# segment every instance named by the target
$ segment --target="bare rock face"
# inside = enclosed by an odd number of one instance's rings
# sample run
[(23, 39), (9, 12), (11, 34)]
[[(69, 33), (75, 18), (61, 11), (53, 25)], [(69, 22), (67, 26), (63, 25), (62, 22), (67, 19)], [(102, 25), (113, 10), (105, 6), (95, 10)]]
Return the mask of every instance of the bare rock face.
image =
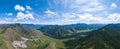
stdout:
[[(14, 49), (19, 49), (24, 48), (22, 49), (27, 48), (29, 48), (29, 46), (25, 43), (29, 41), (30, 42), (33, 43), (34, 40), (34, 42), (38, 42), (38, 43), (42, 41), (44, 39), (44, 35), (39, 31), (28, 28), (22, 26), (17, 24), (18, 25), (14, 24), (12, 25), (11, 23), (9, 26), (9, 23), (6, 27), (4, 24), (4, 27), (0, 27), (0, 41), (2, 42), (0, 46), (0, 49), (12, 49), (16, 48)], [(35, 49), (34, 43), (33, 46)], [(29, 43), (29, 44), (30, 44), (31, 43)], [(3, 47), (4, 48), (2, 48), (2, 47)]]
[(13, 41), (13, 43), (12, 44), (15, 49), (18, 49), (18, 47), (23, 48), (27, 48), (28, 47), (26, 43), (28, 41), (36, 41), (40, 39), (30, 39), (23, 37), (22, 36), (20, 41)]

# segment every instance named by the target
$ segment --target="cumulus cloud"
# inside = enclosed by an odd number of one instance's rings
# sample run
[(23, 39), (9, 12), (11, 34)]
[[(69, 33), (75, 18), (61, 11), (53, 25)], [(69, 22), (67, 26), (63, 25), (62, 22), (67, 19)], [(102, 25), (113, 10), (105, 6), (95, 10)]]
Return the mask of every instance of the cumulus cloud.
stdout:
[[(22, 21), (23, 20), (31, 20), (40, 21), (41, 18), (42, 22), (43, 20), (43, 23), (49, 24), (47, 23), (54, 24), (66, 24), (81, 23), (111, 23), (120, 22), (120, 13), (115, 13), (109, 14), (110, 12), (108, 10), (117, 8), (118, 6), (117, 7), (116, 3), (112, 3), (108, 6), (110, 6), (109, 8), (105, 5), (104, 5), (99, 1), (101, 0), (54, 0), (52, 3), (54, 4), (51, 4), (52, 8), (50, 7), (47, 8), (51, 8), (49, 9), (48, 9), (45, 11), (44, 12), (44, 17), (42, 17), (43, 15), (40, 15), (39, 14), (36, 16), (36, 14), (34, 14), (37, 18), (38, 17), (42, 16), (41, 17), (40, 19), (34, 19), (36, 18), (33, 16), (33, 13), (30, 13), (32, 9), (31, 7), (27, 5), (23, 7), (24, 6), (18, 5), (17, 4), (14, 8), (16, 9), (14, 10), (17, 10), (16, 18), (14, 19), (17, 23), (18, 20)], [(53, 9), (53, 6), (55, 10), (54, 11), (50, 10), (50, 9)], [(6, 20), (9, 20), (9, 18), (6, 18)], [(50, 22), (48, 22), (48, 20), (52, 21)], [(7, 14), (10, 15), (14, 15), (12, 14)], [(45, 20), (47, 22), (44, 22)], [(48, 19), (49, 18), (50, 18), (52, 19)], [(109, 9), (106, 9), (107, 8)], [(107, 13), (104, 13), (105, 12)], [(47, 17), (48, 16), (50, 17)], [(54, 17), (51, 17), (52, 16)], [(27, 24), (27, 21), (26, 22)]]
[(12, 16), (14, 14), (12, 13), (7, 13), (8, 16)]
[(112, 9), (118, 8), (117, 7), (116, 3), (113, 3), (110, 5)]
[(114, 14), (110, 14), (107, 18), (109, 20), (111, 20), (109, 21), (113, 23), (120, 22), (120, 13), (112, 13)]
[(1, 19), (0, 24), (4, 24), (8, 22), (4, 20), (2, 20)]
[(25, 8), (24, 7), (19, 5), (15, 5), (14, 9), (15, 7), (15, 10), (20, 11), (25, 11)]
[(50, 10), (48, 10), (44, 12), (46, 15), (47, 16), (51, 16), (56, 14)]
[(19, 20), (29, 19), (34, 20), (35, 19), (31, 13), (23, 14), (25, 13), (19, 12), (18, 12), (16, 17), (18, 17), (14, 20), (16, 21)]
[(88, 23), (109, 23), (108, 19), (106, 19), (103, 17), (98, 17), (92, 14), (88, 13), (83, 13), (85, 14), (78, 14), (76, 15), (80, 17), (77, 19), (79, 22)]
[(27, 10), (28, 11), (24, 11), (27, 13), (31, 12)]
[(5, 18), (5, 20), (11, 20), (13, 18)]
[(26, 9), (31, 10), (32, 8), (30, 6), (26, 5)]
[[(102, 4), (100, 0), (54, 0), (54, 4), (56, 4), (53, 6), (57, 7), (58, 7), (58, 6), (64, 10), (65, 11), (55, 11), (55, 16), (59, 17), (60, 18), (54, 21), (57, 21), (63, 23), (113, 23), (112, 20), (113, 18), (111, 18), (110, 17), (111, 14), (107, 13), (110, 12), (107, 10), (110, 10), (106, 8), (109, 8), (105, 5), (103, 5), (103, 2)], [(114, 5), (112, 2), (111, 7), (117, 8), (117, 6), (114, 2)], [(111, 16), (115, 18), (114, 19), (116, 18), (114, 17), (116, 17), (118, 18), (117, 20), (114, 20), (115, 21), (113, 22), (118, 22), (118, 21), (119, 18), (118, 17), (119, 16), (113, 16), (113, 15)], [(56, 12), (59, 12), (57, 15)]]
[[(65, 14), (65, 15), (63, 14), (62, 17), (64, 17), (64, 19), (63, 20), (65, 20), (63, 22), (66, 21), (67, 24), (67, 21), (68, 21), (68, 23), (71, 23), (72, 22), (72, 23), (96, 23), (97, 22), (98, 23), (99, 22), (99, 23), (102, 22), (102, 20), (105, 20), (102, 17), (96, 17), (93, 14), (90, 14), (91, 13), (75, 14), (75, 13), (74, 14), (67, 14), (67, 15)], [(67, 18), (66, 16), (68, 16)], [(66, 18), (65, 18), (66, 17)]]
[[(34, 20), (35, 19), (32, 13), (30, 13), (30, 10), (33, 9), (29, 6), (27, 4), (25, 9), (23, 6), (17, 5), (15, 7), (15, 10), (18, 10), (16, 17), (14, 20), (16, 21), (21, 20)], [(22, 13), (25, 12), (27, 13)]]
[[(53, 24), (51, 23), (57, 24), (58, 22), (62, 24), (66, 24), (79, 23), (104, 23), (102, 24), (107, 23), (113, 23), (120, 22), (120, 14), (118, 13), (117, 13), (109, 14), (111, 13), (107, 10), (110, 10), (111, 7), (113, 9), (117, 8), (117, 7), (116, 3), (112, 3), (110, 6), (110, 8), (106, 6), (108, 5), (105, 5), (99, 0), (54, 0), (54, 3), (55, 5), (51, 7), (59, 8), (57, 10), (59, 11), (56, 11), (54, 12), (56, 17), (54, 17), (54, 21), (49, 23)], [(47, 14), (46, 13), (51, 13), (50, 10), (48, 10), (46, 11), (45, 12), (46, 16)], [(58, 10), (60, 8), (61, 11)], [(47, 15), (51, 15), (53, 14), (49, 14)], [(65, 11), (62, 11), (63, 9)], [(58, 17), (60, 18), (55, 18)], [(61, 9), (62, 7), (62, 10)]]
[(88, 22), (100, 20), (99, 18), (95, 17), (91, 14), (87, 13), (83, 14), (80, 14), (76, 15), (80, 17), (78, 18), (82, 21), (84, 21)]
[[(70, 15), (76, 17), (75, 19), (71, 19), (70, 17), (64, 19), (62, 19), (64, 23), (66, 20), (66, 23), (70, 23), (68, 22), (73, 23), (104, 23), (102, 24), (111, 23), (120, 23), (120, 13), (114, 13), (107, 15), (106, 19), (105, 17), (98, 17), (92, 14), (88, 13), (83, 13), (85, 14), (76, 14), (72, 15), (74, 14), (69, 14), (69, 17)], [(63, 17), (64, 17), (64, 16), (63, 15)], [(61, 20), (61, 19), (60, 18), (60, 20)]]

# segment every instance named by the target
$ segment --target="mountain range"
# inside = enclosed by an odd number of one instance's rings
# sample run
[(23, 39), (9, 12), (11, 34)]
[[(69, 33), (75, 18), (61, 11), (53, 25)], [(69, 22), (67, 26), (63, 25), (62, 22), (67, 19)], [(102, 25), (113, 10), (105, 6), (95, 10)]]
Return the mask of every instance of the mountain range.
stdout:
[[(53, 41), (54, 43), (58, 41), (59, 40), (56, 40), (45, 35), (43, 35), (43, 33), (37, 30), (36, 30), (22, 26), (21, 24), (1, 24), (0, 27), (1, 25), (0, 30), (0, 49), (44, 49), (48, 47), (49, 47), (49, 44), (50, 46)], [(55, 47), (60, 47), (59, 46), (60, 44), (59, 43), (62, 41), (59, 41), (58, 45), (58, 46)], [(52, 45), (54, 48), (55, 46), (56, 45)], [(51, 49), (53, 48), (48, 48)]]
[(63, 25), (41, 25), (25, 24), (0, 24), (0, 49), (120, 49), (120, 24), (106, 24), (108, 25), (104, 24), (79, 24)]
[(85, 37), (83, 39), (83, 37), (75, 39), (70, 40), (65, 42), (67, 44), (68, 48), (69, 49), (120, 49), (119, 45), (120, 47), (120, 24), (111, 24), (107, 25), (97, 30), (95, 30), (91, 32), (88, 32), (92, 34), (89, 34)]
[(87, 32), (98, 29), (99, 28), (100, 28), (106, 24), (88, 24), (80, 23), (78, 24), (64, 25), (48, 25), (40, 27), (38, 30), (42, 31), (44, 34), (55, 38), (67, 38), (75, 36), (75, 34), (82, 33), (83, 32)]

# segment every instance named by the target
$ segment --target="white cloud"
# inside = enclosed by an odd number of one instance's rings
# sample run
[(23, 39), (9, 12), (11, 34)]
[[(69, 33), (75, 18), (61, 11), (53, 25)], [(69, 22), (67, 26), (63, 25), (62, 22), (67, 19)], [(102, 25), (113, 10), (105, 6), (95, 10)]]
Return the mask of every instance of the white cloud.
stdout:
[(16, 21), (19, 20), (29, 19), (34, 20), (35, 19), (31, 13), (23, 14), (25, 13), (19, 12), (18, 12), (16, 17), (18, 17), (14, 20)]
[[(75, 23), (73, 24), (78, 23), (90, 23), (88, 24), (93, 23), (101, 23), (105, 24), (110, 23), (116, 23), (120, 22), (120, 14), (119, 13), (115, 13), (107, 15), (106, 19), (105, 17), (98, 17), (95, 15), (89, 13), (77, 14), (73, 13), (75, 14), (68, 13), (64, 13), (61, 15), (57, 15), (62, 17), (58, 19), (56, 19), (49, 24), (53, 24), (51, 23), (58, 24), (56, 23), (61, 24), (59, 23), (64, 24), (71, 24)], [(47, 22), (46, 21), (46, 23), (47, 23)]]
[[(82, 23), (104, 23), (108, 20), (105, 20), (105, 19), (101, 17), (97, 17), (89, 13), (80, 14), (72, 13), (61, 13), (63, 14), (59, 14), (56, 16), (61, 18), (58, 19), (54, 19), (54, 21), (50, 23), (58, 24), (56, 23), (61, 24), (59, 23), (64, 24), (69, 24)], [(54, 18), (56, 18), (55, 16)]]
[(2, 20), (1, 19), (0, 24), (4, 24), (8, 22), (4, 20)]
[(26, 9), (31, 10), (32, 8), (30, 6), (26, 5)]
[[(108, 10), (110, 9), (107, 9), (108, 7), (102, 3), (101, 2), (100, 0), (54, 0), (54, 4), (56, 4), (52, 7), (56, 6), (54, 7), (59, 7), (61, 10), (61, 8), (65, 11), (60, 10), (62, 11), (56, 11), (55, 12), (55, 16), (60, 17), (56, 20), (56, 17), (54, 21), (57, 21), (59, 21), (55, 23), (57, 24), (58, 22), (63, 23), (111, 23), (112, 20), (111, 20), (107, 18), (105, 18), (109, 15), (108, 11), (109, 12)], [(58, 14), (56, 14), (56, 12), (58, 12)]]
[(116, 3), (113, 3), (110, 5), (112, 9), (118, 8), (117, 7)]
[(27, 10), (26, 13), (27, 13), (31, 12)]
[(62, 13), (62, 17), (65, 18), (75, 18), (76, 17), (75, 13)]
[[(29, 6), (27, 4), (25, 9), (23, 6), (17, 5), (15, 6), (15, 10), (18, 10), (20, 12), (17, 12), (17, 15), (15, 19), (14, 18), (15, 21), (20, 20), (34, 20), (35, 19), (32, 13), (30, 13), (30, 10), (33, 9)], [(27, 13), (22, 13), (25, 12), (26, 12)], [(27, 11), (25, 11), (25, 10), (26, 10)]]
[(61, 0), (57, 1), (59, 0), (54, 0), (56, 5), (59, 6), (61, 5), (63, 7), (60, 7), (66, 10), (71, 10), (78, 13), (79, 12), (89, 12), (102, 11), (106, 9), (106, 8), (102, 3), (101, 4), (99, 0)]
[(80, 17), (78, 18), (83, 21), (91, 22), (92, 21), (99, 20), (99, 18), (95, 17), (91, 14), (87, 13), (83, 14), (80, 14), (76, 15)]
[(48, 10), (44, 12), (46, 15), (46, 16), (50, 16), (55, 15), (55, 13), (49, 10)]
[(106, 18), (111, 19), (117, 19), (117, 17), (115, 17), (119, 14), (117, 13), (113, 13), (115, 14), (111, 14)]
[(14, 14), (12, 13), (7, 13), (8, 16), (12, 16)]
[[(115, 13), (109, 14), (105, 17), (103, 17), (99, 16), (99, 17), (93, 14), (89, 13), (78, 14), (74, 13), (61, 13), (63, 14), (58, 14), (57, 17), (62, 16), (58, 19), (57, 19), (54, 17), (55, 18), (53, 22), (53, 20), (48, 22), (48, 21), (43, 22), (43, 24), (69, 24), (82, 23), (86, 23), (90, 24), (95, 23), (100, 23), (104, 24), (113, 23), (120, 23), (120, 13)], [(41, 22), (40, 21), (40, 23), (41, 23)]]
[(75, 8), (78, 10), (85, 12), (89, 12), (100, 11), (105, 10), (105, 7), (97, 0), (83, 0), (85, 1), (81, 0), (75, 0), (74, 4), (70, 7)]
[[(100, 1), (101, 0), (54, 0), (55, 2), (55, 10), (56, 10), (58, 11), (54, 11), (54, 12), (48, 9), (44, 12), (45, 14), (45, 16), (49, 16), (50, 18), (54, 18), (52, 19), (48, 19), (48, 17), (44, 17), (40, 18), (42, 21), (46, 21), (46, 22), (42, 22), (44, 23), (59, 24), (65, 24), (80, 23), (107, 23), (120, 22), (120, 13), (117, 13), (109, 14), (106, 8), (107, 8), (105, 4), (104, 6)], [(31, 20), (40, 21), (39, 19), (35, 19), (33, 15), (33, 13), (30, 13), (32, 9), (30, 6), (26, 5), (25, 7), (18, 5), (16, 5), (15, 8), (16, 11), (17, 9), (17, 13), (18, 11), (16, 18), (15, 17), (16, 22), (18, 20)], [(111, 3), (113, 4), (110, 4), (110, 8), (114, 9), (118, 7), (117, 6), (115, 3)], [(50, 20), (49, 22), (45, 20), (47, 19)], [(102, 12), (106, 12), (108, 14), (104, 15), (106, 14)], [(40, 17), (41, 15), (36, 16), (38, 17), (38, 16)], [(6, 18), (7, 21), (9, 18)], [(101, 14), (102, 16), (99, 15)], [(59, 11), (60, 10), (62, 11)], [(52, 16), (54, 17), (51, 17)], [(26, 22), (27, 24), (27, 21)]]
[(107, 19), (111, 21), (110, 22), (114, 23), (119, 22), (120, 22), (120, 13), (114, 13), (109, 15), (108, 15)]
[(15, 7), (15, 10), (20, 11), (25, 11), (25, 8), (24, 7), (19, 5), (15, 5), (14, 9)]
[(108, 20), (102, 17), (98, 17), (89, 13), (86, 13), (82, 14), (78, 14), (76, 15), (80, 17), (77, 19), (79, 22), (88, 23), (108, 23)]
[[(103, 23), (103, 24), (106, 24), (106, 23), (120, 23), (120, 13), (113, 13), (113, 14), (109, 14), (106, 18), (105, 17), (98, 17), (89, 13), (84, 13), (84, 14), (76, 14), (76, 16), (77, 18), (72, 20), (70, 19), (67, 19), (67, 21), (72, 21), (72, 22), (80, 23), (83, 22), (83, 23)], [(77, 16), (78, 16), (78, 17)]]
[(13, 18), (5, 18), (5, 20), (11, 20)]

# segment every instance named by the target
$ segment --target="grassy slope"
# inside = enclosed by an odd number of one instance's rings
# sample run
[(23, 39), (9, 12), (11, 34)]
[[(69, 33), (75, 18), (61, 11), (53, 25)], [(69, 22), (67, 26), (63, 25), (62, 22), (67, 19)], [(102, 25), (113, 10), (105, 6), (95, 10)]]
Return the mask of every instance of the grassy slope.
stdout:
[(120, 49), (119, 45), (120, 47), (120, 24), (110, 24), (112, 25), (108, 25), (102, 28), (92, 32), (92, 34), (84, 38), (75, 39), (74, 41), (74, 39), (66, 42), (66, 45), (67, 49)]
[[(0, 28), (0, 49), (14, 49), (12, 46), (12, 42), (15, 40), (20, 40), (20, 37), (27, 37), (34, 36), (34, 35), (39, 37), (40, 39), (36, 41), (29, 41), (27, 42), (28, 48), (26, 49), (46, 49), (44, 48), (49, 47), (53, 44), (49, 44), (53, 42), (55, 43), (55, 45), (56, 49), (60, 49), (60, 48), (64, 47), (64, 45), (62, 41), (57, 39), (54, 39), (44, 35), (39, 31), (35, 30), (33, 30), (19, 26), (15, 27), (11, 27), (5, 28)], [(22, 49), (21, 47), (20, 49)]]

